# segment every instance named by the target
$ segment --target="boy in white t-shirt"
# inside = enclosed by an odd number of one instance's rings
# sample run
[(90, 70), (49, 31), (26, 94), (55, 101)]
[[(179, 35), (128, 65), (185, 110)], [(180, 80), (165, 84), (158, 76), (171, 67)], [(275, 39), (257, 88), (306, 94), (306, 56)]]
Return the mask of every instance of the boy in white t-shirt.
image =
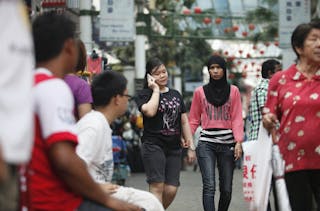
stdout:
[(127, 109), (128, 101), (131, 97), (128, 93), (127, 87), (127, 80), (122, 74), (111, 71), (107, 71), (96, 76), (92, 83), (92, 91), (94, 110), (82, 117), (77, 124), (79, 144), (77, 147), (77, 153), (87, 164), (90, 173), (96, 182), (104, 184), (110, 184), (110, 191), (113, 192), (112, 196), (119, 199), (132, 203), (144, 208), (148, 211), (160, 211), (164, 210), (159, 200), (152, 194), (146, 191), (114, 185), (110, 183), (112, 179), (113, 169), (112, 136), (112, 132), (110, 125), (115, 119), (124, 114)]

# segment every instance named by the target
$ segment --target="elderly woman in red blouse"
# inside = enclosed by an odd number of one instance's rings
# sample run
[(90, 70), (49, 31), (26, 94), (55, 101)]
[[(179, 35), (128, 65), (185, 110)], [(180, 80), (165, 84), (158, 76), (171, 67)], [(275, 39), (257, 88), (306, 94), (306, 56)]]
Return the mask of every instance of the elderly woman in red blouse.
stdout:
[(297, 56), (297, 62), (291, 66), (285, 71), (278, 72), (270, 81), (266, 105), (265, 104), (263, 121), (264, 125), (270, 132), (275, 129), (277, 132), (276, 141), (279, 146), (282, 155), (285, 161), (285, 179), (289, 196), (290, 203), (293, 211), (301, 211), (312, 210), (312, 199), (314, 196), (317, 206), (317, 210), (320, 210), (320, 140), (319, 136), (320, 126), (320, 21), (298, 25), (293, 32), (291, 39), (292, 47)]

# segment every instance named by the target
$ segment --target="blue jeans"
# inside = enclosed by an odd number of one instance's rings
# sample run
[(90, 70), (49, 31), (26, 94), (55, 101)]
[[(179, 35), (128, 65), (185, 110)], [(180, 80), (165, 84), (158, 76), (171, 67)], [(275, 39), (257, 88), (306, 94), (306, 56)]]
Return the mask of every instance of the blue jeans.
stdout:
[(203, 188), (203, 206), (205, 211), (215, 211), (214, 195), (216, 186), (215, 181), (215, 172), (216, 162), (218, 167), (219, 179), (219, 184), (220, 196), (218, 208), (218, 211), (227, 211), (231, 201), (232, 192), (232, 188), (233, 174), (235, 165), (234, 160), (234, 144), (221, 144), (208, 142), (204, 141), (200, 141), (197, 147), (196, 152), (199, 165), (202, 176)]

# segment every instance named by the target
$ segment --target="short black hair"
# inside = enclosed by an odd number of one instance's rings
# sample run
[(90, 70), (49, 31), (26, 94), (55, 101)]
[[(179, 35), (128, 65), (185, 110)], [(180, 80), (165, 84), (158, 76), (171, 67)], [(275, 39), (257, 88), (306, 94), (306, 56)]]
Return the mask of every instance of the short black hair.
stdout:
[(32, 25), (32, 29), (35, 51), (35, 56), (36, 62), (44, 62), (49, 60), (57, 56), (61, 51), (66, 40), (70, 39), (75, 37), (75, 33), (76, 27), (75, 23), (63, 14), (58, 14), (53, 11), (49, 12), (46, 12), (36, 17)]
[(113, 97), (117, 95), (122, 95), (126, 89), (127, 85), (127, 80), (121, 73), (113, 71), (105, 71), (96, 76), (93, 80), (91, 87), (93, 102), (94, 107), (105, 106), (109, 104), (112, 98)]
[(155, 68), (159, 68), (160, 66), (164, 64), (159, 58), (156, 57), (151, 59), (146, 63), (146, 70), (144, 78), (144, 88), (148, 88), (147, 75), (148, 74), (152, 75), (152, 70)]
[(291, 42), (292, 48), (297, 56), (297, 59), (301, 58), (297, 51), (296, 48), (302, 48), (304, 47), (304, 43), (307, 37), (312, 29), (320, 29), (320, 22), (319, 20), (315, 20), (308, 23), (304, 23), (297, 26), (294, 30), (291, 37)]
[(267, 78), (265, 79), (269, 78), (269, 70), (271, 73), (275, 73), (275, 71), (276, 65), (280, 65), (280, 62), (274, 59), (270, 59), (263, 62), (261, 71), (262, 77), (263, 78)]

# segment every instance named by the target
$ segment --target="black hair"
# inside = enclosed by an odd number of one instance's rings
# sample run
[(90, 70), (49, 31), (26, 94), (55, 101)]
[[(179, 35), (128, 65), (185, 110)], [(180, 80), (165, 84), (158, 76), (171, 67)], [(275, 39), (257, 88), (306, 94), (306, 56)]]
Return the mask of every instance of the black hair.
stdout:
[(117, 95), (122, 95), (126, 89), (127, 83), (127, 79), (120, 73), (113, 71), (107, 71), (99, 74), (94, 78), (91, 87), (93, 102), (94, 107), (105, 106), (109, 104), (112, 98), (113, 97)]
[(152, 75), (152, 71), (155, 67), (156, 69), (156, 70), (162, 65), (164, 64), (160, 59), (155, 57), (155, 58), (150, 59), (146, 64), (146, 72), (144, 78), (144, 88), (148, 88), (147, 75), (148, 74)]
[(301, 58), (297, 51), (296, 48), (302, 48), (304, 47), (304, 43), (307, 37), (312, 29), (320, 29), (320, 21), (316, 21), (317, 20), (308, 23), (304, 23), (297, 26), (294, 30), (291, 37), (291, 44), (294, 51), (297, 56), (297, 59)]
[(75, 31), (76, 27), (75, 23), (68, 18), (68, 17), (63, 14), (58, 14), (53, 11), (49, 12), (46, 12), (36, 17), (32, 25), (32, 29), (35, 51), (35, 56), (36, 62), (44, 62), (49, 60), (55, 57), (60, 53), (63, 48), (65, 41), (71, 38), (75, 38)]
[(84, 71), (87, 64), (87, 58), (86, 49), (84, 43), (79, 39), (78, 41), (77, 39), (78, 51), (78, 60), (77, 65), (75, 69), (75, 72), (80, 71)]
[(268, 79), (269, 77), (269, 70), (271, 73), (275, 73), (275, 71), (276, 65), (280, 65), (280, 62), (274, 59), (269, 59), (271, 60), (265, 60), (267, 61), (263, 62), (261, 71), (262, 77), (263, 78)]

